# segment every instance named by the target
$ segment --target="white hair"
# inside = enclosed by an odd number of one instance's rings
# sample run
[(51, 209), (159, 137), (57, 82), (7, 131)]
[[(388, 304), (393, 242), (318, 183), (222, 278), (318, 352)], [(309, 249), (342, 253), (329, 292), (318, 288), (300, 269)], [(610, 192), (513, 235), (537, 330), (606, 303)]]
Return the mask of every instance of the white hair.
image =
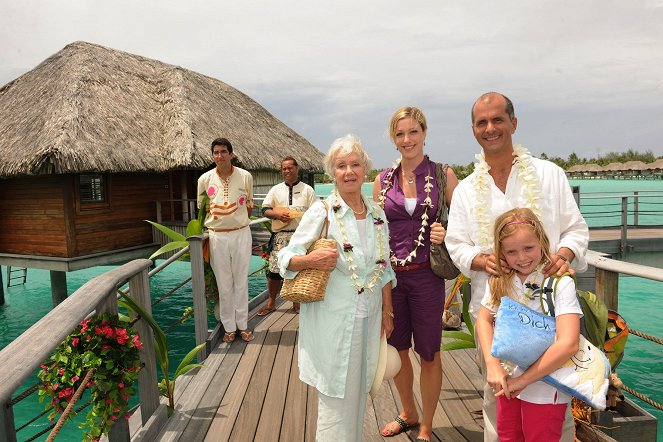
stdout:
[(336, 159), (340, 156), (344, 156), (353, 153), (358, 155), (362, 164), (367, 172), (371, 170), (372, 162), (363, 147), (361, 141), (356, 135), (349, 134), (333, 141), (330, 148), (323, 161), (324, 172), (331, 178), (334, 178), (334, 166)]

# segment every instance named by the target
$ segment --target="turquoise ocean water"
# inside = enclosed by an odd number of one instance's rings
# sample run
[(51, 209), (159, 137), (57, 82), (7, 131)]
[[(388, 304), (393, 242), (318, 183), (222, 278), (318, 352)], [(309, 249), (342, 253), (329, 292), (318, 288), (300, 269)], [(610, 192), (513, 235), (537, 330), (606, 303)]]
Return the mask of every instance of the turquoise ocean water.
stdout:
[[(51, 307), (49, 271), (29, 269), (27, 285), (5, 288), (6, 305), (0, 306), (0, 349), (5, 346), (47, 313)], [(663, 404), (663, 348), (659, 345), (631, 335), (628, 342), (625, 359), (617, 371), (625, 384)], [(663, 339), (663, 323), (660, 319), (660, 314), (652, 314), (652, 307), (660, 305), (660, 295), (663, 291), (663, 283), (626, 276), (620, 276), (619, 310), (632, 328)], [(651, 190), (663, 192), (663, 181), (627, 180), (571, 180), (571, 184), (580, 186), (582, 195), (592, 192), (627, 192), (637, 190)], [(154, 307), (154, 312), (162, 328), (166, 328), (179, 318), (183, 309), (191, 304), (190, 283)], [(187, 277), (190, 273), (189, 263), (176, 263), (150, 281), (154, 301)], [(173, 328), (168, 334), (169, 344), (171, 348), (171, 367), (175, 368), (182, 356), (194, 346), (193, 322)], [(609, 220), (603, 212), (620, 200), (601, 200), (603, 207), (581, 200), (581, 208), (590, 226), (618, 224), (619, 220)], [(36, 394), (14, 407), (16, 427), (21, 426), (43, 409), (43, 405), (36, 402)], [(107, 271), (112, 267), (98, 267), (68, 273), (67, 278), (68, 289), (71, 294), (91, 278)], [(627, 261), (663, 268), (663, 251), (654, 253), (632, 253), (620, 258)], [(18, 439), (24, 441), (49, 424), (43, 417), (19, 432)], [(79, 441), (81, 432), (74, 426), (67, 426), (58, 436), (57, 441)], [(635, 399), (636, 402), (658, 418), (658, 440), (663, 442), (663, 412)], [(251, 297), (266, 289), (264, 276), (256, 274), (249, 282)], [(316, 193), (322, 195), (330, 193), (331, 185), (316, 185)], [(640, 223), (663, 224), (663, 220), (649, 219), (646, 215), (640, 217)], [(252, 271), (261, 267), (261, 259), (254, 257), (251, 265)], [(663, 204), (663, 196), (654, 201), (650, 199), (647, 204)], [(371, 184), (364, 184), (365, 194), (371, 193)], [(37, 380), (34, 376), (24, 386), (30, 386)], [(6, 266), (1, 269), (6, 285)], [(646, 198), (639, 203), (642, 211)], [(45, 434), (36, 440), (46, 440)]]

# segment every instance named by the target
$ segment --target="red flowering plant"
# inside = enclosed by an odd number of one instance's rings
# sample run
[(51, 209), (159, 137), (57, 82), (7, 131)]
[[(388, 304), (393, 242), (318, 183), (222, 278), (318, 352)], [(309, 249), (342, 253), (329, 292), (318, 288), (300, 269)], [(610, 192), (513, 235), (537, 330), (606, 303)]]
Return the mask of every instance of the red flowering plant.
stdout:
[[(137, 379), (141, 365), (139, 354), (142, 344), (138, 335), (128, 323), (122, 323), (118, 317), (105, 313), (82, 321), (78, 327), (56, 348), (52, 356), (41, 364), (41, 369), (38, 375), (42, 383), (39, 392), (39, 402), (46, 401), (45, 410), (51, 410), (48, 418), (52, 421), (64, 411), (90, 369), (95, 369), (94, 374), (87, 383), (87, 389), (90, 393), (93, 407), (88, 413), (85, 422), (78, 424), (84, 431), (84, 441), (98, 440), (102, 434), (107, 434), (117, 419), (128, 418), (129, 399), (135, 392), (133, 385)], [(73, 411), (68, 418), (75, 417)]]

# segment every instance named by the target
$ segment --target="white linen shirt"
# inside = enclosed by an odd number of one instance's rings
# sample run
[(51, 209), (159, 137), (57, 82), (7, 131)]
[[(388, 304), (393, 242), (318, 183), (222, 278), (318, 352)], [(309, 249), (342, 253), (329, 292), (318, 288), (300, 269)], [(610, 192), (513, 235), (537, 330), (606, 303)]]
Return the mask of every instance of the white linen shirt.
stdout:
[[(541, 184), (541, 220), (550, 242), (551, 251), (554, 253), (562, 247), (568, 247), (576, 255), (571, 266), (578, 272), (586, 271), (587, 266), (585, 255), (589, 241), (589, 233), (587, 225), (576, 203), (564, 171), (552, 162), (530, 158)], [(477, 198), (472, 180), (477, 172), (473, 173), (461, 181), (454, 191), (449, 214), (447, 231), (445, 242), (453, 262), (463, 274), (471, 278), (472, 293), (469, 310), (475, 322), (478, 315), (480, 303), (486, 292), (486, 284), (489, 274), (483, 270), (471, 270), (470, 266), (475, 256), (481, 252), (479, 244), (479, 226), (473, 213)], [(494, 221), (501, 214), (516, 207), (528, 207), (523, 196), (524, 186), (518, 181), (518, 167), (512, 167), (504, 193), (496, 186), (492, 177), (488, 175), (489, 188), (488, 209), (492, 231)]]
[(279, 252), (278, 259), (281, 275), (287, 279), (293, 278), (298, 272), (286, 270), (292, 257), (305, 255), (311, 244), (319, 237), (326, 215), (329, 220), (328, 237), (337, 240), (339, 255), (336, 266), (330, 275), (324, 300), (310, 303), (302, 303), (299, 318), (298, 361), (301, 380), (328, 396), (344, 398), (352, 334), (359, 300), (343, 249), (344, 239), (340, 236), (337, 215), (343, 224), (347, 242), (353, 245), (354, 263), (356, 267), (357, 283), (362, 286), (372, 280), (379, 248), (376, 242), (376, 232), (372, 225), (378, 217), (384, 222), (383, 249), (387, 263), (380, 279), (371, 290), (365, 289), (365, 298), (368, 315), (366, 346), (363, 350), (367, 361), (366, 377), (364, 384), (370, 390), (377, 366), (382, 318), (382, 288), (389, 282), (396, 287), (396, 276), (388, 262), (389, 238), (386, 216), (381, 208), (362, 197), (367, 208), (366, 223), (366, 246), (364, 251), (356, 226), (356, 221), (352, 210), (341, 199), (337, 214), (332, 208), (333, 194), (326, 199), (329, 210), (326, 214), (323, 202), (315, 202), (303, 216), (302, 220), (287, 246)]
[[(518, 399), (537, 404), (554, 404), (567, 403), (571, 402), (571, 396), (540, 380), (530, 384), (518, 395)], [(582, 318), (582, 311), (576, 293), (576, 287), (573, 279), (568, 276), (562, 276), (556, 287), (554, 303), (556, 317), (566, 314), (577, 314)], [(508, 296), (514, 300), (537, 312), (543, 312), (540, 296), (523, 303), (524, 294), (526, 290), (525, 283), (533, 283), (543, 287), (544, 275), (538, 272), (533, 272), (523, 283), (518, 276), (513, 278), (512, 291)], [(493, 313), (497, 313), (497, 307), (490, 305), (490, 290), (488, 284), (481, 304)], [(513, 377), (517, 377), (523, 374), (524, 370), (518, 366), (511, 364), (509, 365), (514, 368)]]

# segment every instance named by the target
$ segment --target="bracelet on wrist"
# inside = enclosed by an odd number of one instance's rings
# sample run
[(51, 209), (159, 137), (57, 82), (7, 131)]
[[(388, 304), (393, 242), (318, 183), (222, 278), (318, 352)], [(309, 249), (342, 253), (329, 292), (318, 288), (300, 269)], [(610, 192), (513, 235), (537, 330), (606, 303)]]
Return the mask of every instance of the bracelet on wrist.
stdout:
[(383, 310), (382, 313), (385, 316), (387, 316), (393, 319), (395, 317), (393, 311), (389, 311)]

